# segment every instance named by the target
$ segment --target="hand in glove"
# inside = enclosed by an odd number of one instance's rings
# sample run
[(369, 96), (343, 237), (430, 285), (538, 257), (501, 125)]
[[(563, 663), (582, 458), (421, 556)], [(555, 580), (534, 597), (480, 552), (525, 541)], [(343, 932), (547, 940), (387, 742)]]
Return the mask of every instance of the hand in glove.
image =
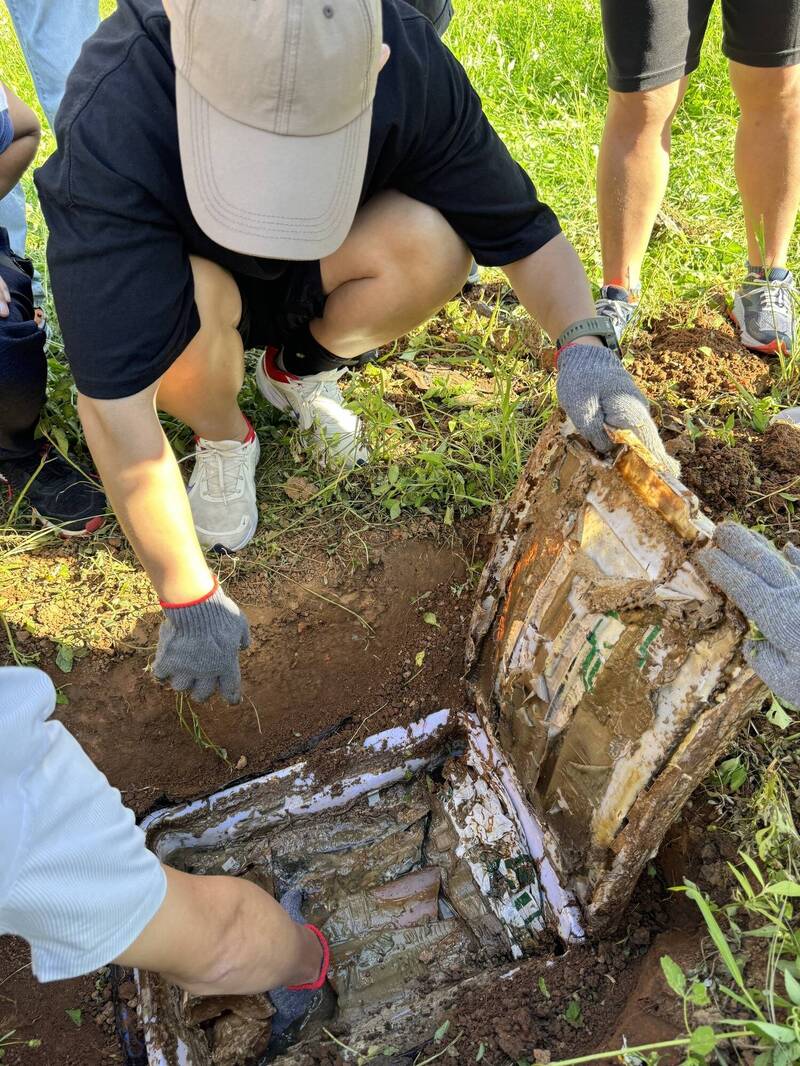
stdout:
[(726, 594), (757, 627), (765, 640), (747, 639), (744, 645), (744, 656), (755, 672), (779, 698), (800, 708), (800, 551), (789, 544), (783, 555), (764, 537), (735, 523), (725, 522), (718, 526), (713, 544), (699, 553), (698, 560), (711, 581)]
[(304, 925), (316, 935), (322, 948), (320, 971), (316, 981), (309, 985), (289, 986), (273, 990), (268, 994), (277, 1012), (272, 1019), (272, 1033), (269, 1050), (274, 1053), (283, 1050), (296, 1040), (307, 1038), (310, 1028), (331, 1017), (335, 1006), (335, 997), (326, 982), (330, 963), (330, 950), (324, 935), (315, 927), (307, 924), (302, 913), (303, 894), (301, 890), (295, 889), (284, 893), (279, 902), (293, 920)]
[(212, 592), (201, 600), (183, 605), (161, 603), (166, 616), (161, 625), (153, 670), (154, 675), (158, 680), (167, 681), (175, 691), (188, 692), (193, 700), (200, 702), (208, 698), (218, 688), (229, 704), (240, 702), (241, 679), (238, 653), (249, 645), (249, 627), (246, 617), (237, 605), (226, 595), (216, 581)]
[(602, 454), (613, 446), (603, 424), (633, 431), (653, 456), (659, 467), (676, 476), (681, 472), (678, 462), (667, 453), (649, 411), (649, 404), (616, 354), (606, 347), (575, 343), (561, 349), (558, 358), (557, 392), (559, 403), (578, 431)]

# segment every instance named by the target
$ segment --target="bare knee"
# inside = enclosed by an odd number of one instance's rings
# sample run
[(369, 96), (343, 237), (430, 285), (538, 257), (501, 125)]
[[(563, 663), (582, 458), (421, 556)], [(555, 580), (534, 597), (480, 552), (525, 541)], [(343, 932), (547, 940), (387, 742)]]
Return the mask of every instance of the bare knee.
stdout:
[(393, 274), (406, 285), (412, 284), (420, 291), (431, 290), (435, 298), (445, 291), (442, 302), (462, 285), (468, 273), (471, 257), (466, 245), (437, 209), (395, 191), (387, 191), (376, 196), (359, 211), (346, 241), (336, 253), (322, 261), (322, 280), (327, 293), (349, 281), (360, 278), (390, 278)]
[(463, 284), (469, 270), (471, 255), (466, 245), (437, 209), (401, 194), (394, 194), (394, 200), (385, 220), (384, 230), (385, 268), (423, 287), (432, 286), (438, 291), (455, 291)]
[(231, 274), (219, 265), (198, 257), (191, 257), (195, 301), (200, 321), (200, 328), (180, 355), (171, 365), (160, 380), (157, 397), (157, 408), (187, 421), (187, 409), (209, 401), (210, 397), (224, 402), (239, 392), (243, 377), (243, 342), (237, 330), (242, 311), (241, 296), (237, 285)]
[(800, 115), (800, 66), (764, 68), (748, 66), (730, 60), (729, 65), (731, 84), (741, 108), (743, 117), (753, 117), (760, 121), (771, 120), (778, 124), (796, 124)]
[(610, 135), (633, 144), (643, 140), (660, 140), (668, 147), (672, 122), (685, 93), (687, 78), (667, 85), (645, 91), (625, 93), (610, 90), (606, 130)]

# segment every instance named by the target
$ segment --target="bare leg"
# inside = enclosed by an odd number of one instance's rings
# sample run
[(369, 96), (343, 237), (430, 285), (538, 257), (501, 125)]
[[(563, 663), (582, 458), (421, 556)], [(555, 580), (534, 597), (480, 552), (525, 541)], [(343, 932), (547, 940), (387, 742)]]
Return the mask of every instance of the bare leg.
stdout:
[(168, 881), (167, 893), (161, 908), (137, 939), (116, 961), (124, 965), (160, 972), (173, 982), (198, 995), (257, 993), (285, 986), (312, 983), (318, 978), (322, 963), (322, 950), (318, 938), (303, 926), (293, 921), (274, 898), (250, 882), (232, 877), (193, 876), (165, 867)]
[(756, 68), (729, 61), (731, 83), (740, 105), (741, 113), (736, 140), (736, 174), (743, 205), (746, 226), (749, 262), (754, 266), (784, 267), (800, 201), (800, 67), (772, 68)]
[(400, 336), (427, 319), (460, 289), (468, 273), (471, 256), (465, 244), (436, 210), (394, 191), (387, 191), (377, 196), (359, 210), (350, 233), (342, 246), (321, 263), (323, 287), (329, 295), (323, 317), (311, 323), (311, 332), (320, 344), (342, 358), (351, 358)]
[(187, 348), (162, 377), (157, 390), (157, 406), (190, 426), (197, 435), (213, 441), (232, 440), (243, 441), (248, 433), (248, 426), (238, 406), (237, 397), (244, 379), (244, 353), (242, 340), (236, 328), (241, 315), (241, 299), (237, 285), (229, 273), (210, 261), (193, 257), (191, 261), (195, 286), (195, 299), (201, 322), (201, 328)]
[(688, 77), (652, 90), (629, 93), (610, 91), (607, 116), (598, 159), (597, 190), (599, 224), (603, 263), (603, 282), (631, 289), (639, 286), (641, 268), (654, 223), (666, 189), (669, 172), (672, 121), (686, 90)]

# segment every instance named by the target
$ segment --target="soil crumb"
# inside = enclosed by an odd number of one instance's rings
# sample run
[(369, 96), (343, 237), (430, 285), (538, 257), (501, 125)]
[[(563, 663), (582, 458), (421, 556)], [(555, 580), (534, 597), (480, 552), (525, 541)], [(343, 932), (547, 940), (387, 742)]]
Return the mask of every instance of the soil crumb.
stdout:
[(669, 449), (681, 464), (683, 481), (701, 500), (706, 511), (715, 519), (725, 518), (735, 511), (740, 511), (747, 507), (752, 490), (760, 483), (758, 473), (748, 448), (734, 447), (717, 438), (706, 436), (693, 440), (685, 436), (676, 439)]
[(632, 370), (642, 388), (653, 398), (680, 399), (687, 403), (707, 402), (727, 393), (735, 393), (737, 383), (758, 397), (770, 388), (771, 376), (770, 363), (744, 348), (735, 336), (731, 327), (718, 314), (700, 314), (694, 326), (688, 327), (667, 318), (656, 320), (649, 329), (640, 331), (631, 351), (634, 357)]
[(737, 428), (733, 430), (733, 444), (708, 434), (692, 439), (684, 435), (675, 438), (668, 443), (667, 448), (681, 463), (683, 481), (698, 497), (705, 513), (716, 522), (734, 518), (750, 526), (762, 525), (779, 546), (789, 542), (800, 545), (800, 529), (795, 514), (796, 497), (800, 497), (800, 431), (789, 425), (775, 424), (762, 434)]
[(766, 467), (778, 473), (800, 476), (800, 428), (788, 423), (776, 423), (768, 428), (761, 439), (760, 444), (761, 459)]

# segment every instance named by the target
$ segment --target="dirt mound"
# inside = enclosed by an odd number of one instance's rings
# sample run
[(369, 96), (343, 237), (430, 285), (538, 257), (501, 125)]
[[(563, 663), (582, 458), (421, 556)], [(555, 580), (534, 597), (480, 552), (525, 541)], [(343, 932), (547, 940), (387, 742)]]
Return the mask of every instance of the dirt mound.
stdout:
[(682, 465), (682, 479), (700, 498), (706, 511), (716, 520), (729, 516), (731, 512), (744, 510), (750, 501), (751, 494), (759, 479), (757, 470), (750, 453), (750, 447), (734, 447), (714, 437), (704, 436), (693, 440), (686, 436), (675, 439), (669, 449)]
[(700, 403), (715, 399), (726, 393), (735, 393), (737, 383), (756, 396), (763, 394), (770, 386), (771, 370), (769, 362), (750, 352), (739, 343), (730, 327), (717, 316), (706, 315), (699, 318), (696, 324), (688, 328), (667, 318), (655, 321), (648, 330), (640, 331), (631, 351), (634, 357), (632, 370), (643, 389), (654, 398), (666, 397), (690, 403)]
[(795, 514), (797, 500), (800, 496), (800, 431), (791, 426), (776, 424), (762, 434), (734, 428), (732, 443), (707, 435), (692, 439), (684, 435), (668, 442), (668, 449), (682, 464), (682, 481), (697, 495), (706, 514), (717, 522), (734, 516), (748, 525), (762, 525), (779, 546), (788, 541), (800, 545), (800, 531)]
[(760, 452), (761, 458), (766, 467), (777, 473), (800, 477), (800, 428), (788, 423), (776, 423), (768, 428), (760, 442)]

